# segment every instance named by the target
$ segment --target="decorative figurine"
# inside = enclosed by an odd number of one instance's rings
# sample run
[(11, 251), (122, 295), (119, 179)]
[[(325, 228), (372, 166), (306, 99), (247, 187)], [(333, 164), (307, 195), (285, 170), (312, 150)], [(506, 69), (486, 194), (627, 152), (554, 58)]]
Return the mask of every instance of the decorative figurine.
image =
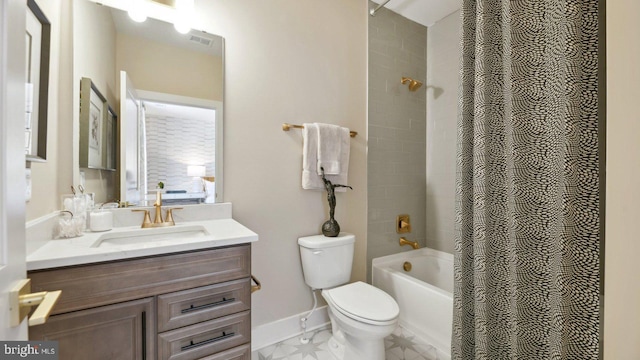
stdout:
[(322, 231), (324, 236), (331, 237), (337, 237), (340, 232), (340, 227), (338, 223), (334, 218), (336, 202), (335, 192), (334, 191), (336, 187), (343, 187), (353, 189), (351, 186), (336, 184), (335, 185), (325, 178), (324, 172), (324, 168), (321, 167), (322, 173), (322, 178), (324, 182), (325, 188), (327, 192), (327, 198), (329, 203), (330, 211), (330, 219), (322, 225)]

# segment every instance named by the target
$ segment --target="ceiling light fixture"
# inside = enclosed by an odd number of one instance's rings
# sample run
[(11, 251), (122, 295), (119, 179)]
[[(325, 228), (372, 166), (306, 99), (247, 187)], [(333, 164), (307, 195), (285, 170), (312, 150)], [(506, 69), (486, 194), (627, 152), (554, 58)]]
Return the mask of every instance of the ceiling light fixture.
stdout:
[(191, 28), (190, 24), (194, 11), (194, 0), (175, 0), (175, 15), (174, 26), (177, 31), (182, 34), (186, 34), (190, 32)]
[(128, 14), (130, 18), (134, 21), (139, 23), (144, 22), (147, 18), (146, 12), (145, 9), (144, 0), (133, 0), (130, 4), (130, 6), (128, 10)]

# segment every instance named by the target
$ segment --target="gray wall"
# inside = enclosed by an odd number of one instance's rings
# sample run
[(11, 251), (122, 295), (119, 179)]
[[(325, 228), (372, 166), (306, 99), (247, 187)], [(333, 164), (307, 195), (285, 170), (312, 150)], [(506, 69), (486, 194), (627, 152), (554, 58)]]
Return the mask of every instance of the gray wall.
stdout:
[(368, 279), (373, 258), (412, 249), (406, 246), (400, 249), (398, 242), (400, 235), (395, 232), (396, 215), (410, 214), (413, 231), (405, 236), (410, 240), (425, 244), (425, 215), (426, 188), (425, 184), (426, 110), (425, 86), (414, 92), (410, 92), (407, 85), (400, 84), (403, 75), (425, 82), (426, 78), (427, 28), (384, 8), (373, 17), (369, 17), (369, 40), (368, 163), (368, 218), (367, 253)]
[(458, 73), (460, 54), (460, 12), (456, 11), (429, 27), (428, 37), (427, 76), (427, 154), (426, 185), (426, 243), (428, 247), (452, 253), (454, 248), (455, 210), (456, 145), (457, 139), (457, 106), (459, 77)]

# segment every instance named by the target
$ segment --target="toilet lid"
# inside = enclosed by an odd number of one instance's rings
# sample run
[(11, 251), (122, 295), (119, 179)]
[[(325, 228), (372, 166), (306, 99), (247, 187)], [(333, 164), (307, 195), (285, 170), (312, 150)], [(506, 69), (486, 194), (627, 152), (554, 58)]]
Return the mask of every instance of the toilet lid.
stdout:
[(356, 282), (351, 284), (345, 285), (334, 289), (326, 290), (325, 294), (331, 299), (337, 310), (350, 317), (361, 320), (368, 323), (375, 322), (387, 322), (396, 319), (399, 314), (399, 308), (397, 302), (392, 297), (382, 290), (363, 282)]

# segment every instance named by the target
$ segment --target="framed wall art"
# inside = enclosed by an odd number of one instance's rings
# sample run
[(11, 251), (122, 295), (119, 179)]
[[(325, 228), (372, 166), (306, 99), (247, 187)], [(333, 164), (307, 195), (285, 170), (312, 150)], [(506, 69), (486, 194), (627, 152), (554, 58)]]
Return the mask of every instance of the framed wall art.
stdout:
[(117, 116), (115, 112), (111, 106), (107, 105), (106, 118), (106, 122), (104, 128), (104, 136), (105, 152), (103, 161), (104, 163), (104, 167), (109, 170), (116, 170), (116, 153)]
[(25, 40), (26, 44), (26, 62), (25, 66), (26, 72), (25, 97), (25, 153), (27, 161), (45, 161), (47, 150), (47, 130), (49, 71), (51, 24), (45, 15), (34, 0), (28, 0), (27, 4)]
[(115, 156), (112, 151), (115, 147), (116, 135), (115, 127), (116, 115), (108, 104), (106, 99), (95, 85), (90, 78), (82, 78), (80, 85), (80, 137), (80, 146), (79, 159), (80, 167), (85, 168), (102, 169), (115, 170)]

